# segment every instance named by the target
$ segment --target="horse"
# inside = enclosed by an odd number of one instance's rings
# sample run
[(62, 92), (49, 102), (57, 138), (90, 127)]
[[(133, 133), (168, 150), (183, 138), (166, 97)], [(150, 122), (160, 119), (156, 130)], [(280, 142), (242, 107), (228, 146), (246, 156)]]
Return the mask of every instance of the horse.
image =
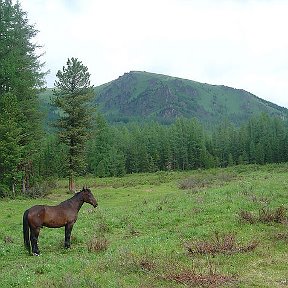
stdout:
[(34, 206), (26, 210), (23, 215), (23, 230), (24, 244), (30, 255), (31, 252), (31, 245), (32, 247), (32, 255), (39, 256), (40, 252), (38, 246), (38, 238), (40, 230), (43, 226), (51, 228), (57, 228), (65, 226), (65, 237), (64, 248), (70, 248), (70, 243), (71, 233), (74, 223), (76, 222), (78, 213), (84, 202), (91, 204), (94, 208), (98, 206), (97, 202), (92, 193), (90, 189), (82, 187), (84, 188), (81, 191), (76, 193), (73, 197), (62, 202), (58, 206), (38, 205)]

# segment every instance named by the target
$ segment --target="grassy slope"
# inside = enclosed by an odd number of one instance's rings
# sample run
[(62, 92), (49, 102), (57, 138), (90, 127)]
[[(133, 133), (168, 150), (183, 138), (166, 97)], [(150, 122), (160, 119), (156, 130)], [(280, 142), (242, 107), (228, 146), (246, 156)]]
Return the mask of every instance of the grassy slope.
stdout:
[[(94, 209), (86, 203), (80, 210), (78, 220), (72, 233), (72, 248), (66, 251), (62, 248), (64, 235), (64, 229), (41, 229), (39, 241), (40, 249), (42, 253), (40, 257), (27, 256), (22, 244), (22, 212), (32, 205), (44, 203), (53, 205), (68, 197), (65, 191), (64, 182), (60, 182), (57, 189), (46, 199), (28, 200), (0, 200), (0, 242), (0, 287), (184, 287), (176, 282), (162, 279), (185, 270), (193, 271), (199, 275), (206, 274), (210, 271), (225, 275), (233, 275), (240, 281), (234, 286), (241, 287), (280, 287), (288, 281), (287, 256), (287, 224), (244, 223), (239, 221), (238, 212), (242, 209), (252, 211), (256, 214), (263, 205), (275, 208), (283, 204), (287, 208), (288, 198), (287, 165), (262, 166), (253, 166), (230, 168), (223, 170), (196, 171), (181, 173), (161, 173), (136, 175), (129, 175), (119, 179), (78, 179), (79, 186), (88, 184), (98, 199), (99, 207)], [(216, 231), (223, 233), (235, 232), (239, 243), (246, 244), (255, 239), (259, 240), (259, 246), (252, 252), (227, 255), (219, 254), (213, 255), (188, 255), (184, 244), (193, 240), (210, 239)], [(107, 251), (88, 251), (87, 244), (100, 239), (100, 234), (109, 241)], [(186, 190), (179, 189), (179, 180), (190, 177), (196, 188)], [(279, 234), (283, 235), (282, 240), (277, 240), (275, 236)]]
[(171, 120), (176, 116), (195, 117), (203, 123), (218, 123), (226, 117), (228, 119), (238, 125), (253, 115), (265, 112), (271, 115), (278, 115), (287, 114), (287, 110), (276, 105), (263, 100), (246, 91), (218, 85), (212, 85), (158, 74), (135, 71), (127, 73), (115, 80), (96, 88), (97, 102), (101, 111), (109, 117), (113, 116), (121, 118), (127, 116), (132, 118), (137, 116), (144, 117), (154, 117), (161, 119)]

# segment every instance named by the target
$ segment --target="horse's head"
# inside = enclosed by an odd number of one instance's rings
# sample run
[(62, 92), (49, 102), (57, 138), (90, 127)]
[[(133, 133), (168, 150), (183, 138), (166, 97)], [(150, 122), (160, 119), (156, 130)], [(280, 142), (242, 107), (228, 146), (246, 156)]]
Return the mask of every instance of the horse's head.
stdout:
[(82, 187), (84, 188), (81, 190), (81, 194), (82, 192), (84, 202), (91, 204), (94, 208), (98, 206), (98, 204), (90, 189)]

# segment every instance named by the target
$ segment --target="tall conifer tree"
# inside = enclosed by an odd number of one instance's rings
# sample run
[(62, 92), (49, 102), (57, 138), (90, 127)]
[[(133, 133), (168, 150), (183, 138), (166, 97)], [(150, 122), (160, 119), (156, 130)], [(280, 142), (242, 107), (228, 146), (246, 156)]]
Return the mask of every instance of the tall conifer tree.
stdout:
[(72, 58), (67, 60), (67, 65), (63, 67), (62, 71), (59, 70), (56, 75), (58, 79), (55, 83), (54, 95), (55, 95), (54, 105), (60, 108), (61, 114), (56, 126), (58, 128), (60, 140), (68, 146), (68, 158), (69, 188), (70, 191), (75, 191), (75, 176), (84, 169), (86, 164), (85, 159), (85, 145), (89, 137), (89, 129), (92, 125), (92, 120), (93, 110), (90, 101), (93, 96), (93, 86), (90, 86), (90, 74), (87, 67), (82, 64), (83, 63), (76, 58)]
[[(13, 153), (9, 153), (8, 149), (1, 149), (0, 153), (2, 178), (0, 180), (2, 186), (7, 190), (17, 188), (19, 176), (19, 171), (22, 176), (22, 188), (24, 192), (30, 188), (31, 178), (33, 175), (33, 167), (39, 151), (39, 144), (42, 124), (40, 120), (38, 105), (38, 90), (43, 84), (43, 79), (44, 73), (41, 72), (42, 65), (39, 60), (40, 56), (37, 53), (39, 47), (32, 40), (36, 36), (38, 31), (33, 26), (28, 23), (27, 14), (21, 8), (19, 3), (13, 4), (11, 0), (0, 0), (0, 95), (1, 101), (0, 114), (2, 115), (0, 120), (1, 132), (1, 146), (6, 147), (13, 145)], [(10, 101), (12, 105), (5, 105)]]

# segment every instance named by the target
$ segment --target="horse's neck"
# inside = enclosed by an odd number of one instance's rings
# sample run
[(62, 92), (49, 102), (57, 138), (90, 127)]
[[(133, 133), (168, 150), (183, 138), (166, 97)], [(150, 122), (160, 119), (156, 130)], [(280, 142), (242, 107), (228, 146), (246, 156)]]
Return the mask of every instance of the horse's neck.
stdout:
[(77, 212), (79, 211), (82, 206), (84, 202), (84, 201), (80, 194), (78, 193), (76, 193), (73, 197), (61, 203), (65, 204), (63, 203), (69, 204), (67, 203), (71, 204), (72, 207), (77, 210)]

